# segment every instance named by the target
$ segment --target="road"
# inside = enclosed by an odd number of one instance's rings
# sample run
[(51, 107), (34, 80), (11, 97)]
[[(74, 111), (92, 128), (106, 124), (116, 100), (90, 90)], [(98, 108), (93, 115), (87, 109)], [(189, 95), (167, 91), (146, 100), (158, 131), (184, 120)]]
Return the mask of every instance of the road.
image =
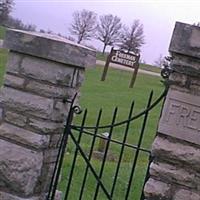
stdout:
[[(112, 63), (110, 63), (109, 66), (113, 68), (119, 69), (127, 71), (132, 71), (135, 70), (128, 67), (124, 67), (124, 66)], [(147, 71), (145, 70), (140, 69), (139, 68), (138, 73), (149, 74), (149, 75), (161, 77), (161, 75), (159, 73)], [(105, 65), (105, 61), (98, 60), (97, 59), (96, 64), (104, 66)]]

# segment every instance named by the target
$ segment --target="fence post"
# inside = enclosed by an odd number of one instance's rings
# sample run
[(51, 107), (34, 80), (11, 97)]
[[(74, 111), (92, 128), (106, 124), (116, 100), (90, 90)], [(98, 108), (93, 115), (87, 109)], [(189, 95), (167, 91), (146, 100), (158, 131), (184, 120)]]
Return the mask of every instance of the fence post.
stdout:
[(170, 77), (170, 87), (164, 106), (158, 128), (157, 135), (153, 144), (152, 152), (154, 159), (150, 167), (150, 177), (145, 186), (144, 192), (147, 200), (200, 200), (200, 172), (199, 168), (200, 164), (200, 27), (198, 27), (178, 22), (177, 22), (173, 33), (170, 45), (169, 50), (174, 59), (171, 62), (172, 69), (174, 70)]
[(46, 34), (34, 33), (16, 30), (7, 30), (6, 37), (4, 41), (4, 47), (9, 49), (9, 54), (4, 84), (0, 91), (0, 199), (5, 200), (45, 200), (45, 195), (47, 192), (58, 149), (58, 146), (64, 126), (64, 121), (68, 113), (69, 105), (63, 102), (63, 98), (71, 99), (75, 93), (79, 93), (79, 89), (83, 81), (84, 77), (85, 68), (89, 66), (95, 66), (96, 58), (96, 53), (92, 50), (57, 36)]

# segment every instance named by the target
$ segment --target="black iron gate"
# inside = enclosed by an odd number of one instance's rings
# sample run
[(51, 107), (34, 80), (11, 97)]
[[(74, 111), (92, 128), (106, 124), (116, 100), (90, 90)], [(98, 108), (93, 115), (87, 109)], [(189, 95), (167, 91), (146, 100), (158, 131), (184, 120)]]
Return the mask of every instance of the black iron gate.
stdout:
[[(145, 129), (150, 111), (163, 100), (167, 91), (166, 89), (161, 96), (152, 103), (153, 92), (151, 92), (147, 102), (146, 108), (138, 114), (134, 114), (134, 102), (131, 104), (127, 119), (120, 122), (117, 121), (118, 108), (115, 108), (109, 125), (102, 125), (101, 121), (103, 117), (101, 109), (99, 112), (94, 126), (87, 126), (85, 125), (88, 113), (86, 109), (82, 114), (82, 120), (79, 126), (72, 123), (74, 114), (80, 114), (81, 112), (80, 108), (74, 105), (75, 97), (71, 102), (67, 102), (71, 104), (69, 113), (60, 146), (55, 168), (51, 182), (47, 200), (54, 200), (55, 194), (57, 189), (62, 190), (64, 200), (83, 200), (101, 200), (105, 199), (124, 200), (144, 200), (143, 188), (145, 182), (148, 177), (149, 166), (151, 162), (151, 153), (149, 149), (142, 146), (144, 134), (149, 131)], [(138, 126), (134, 128), (134, 124), (139, 119), (140, 121)], [(61, 179), (63, 180), (61, 184), (59, 182), (61, 171), (63, 175)], [(66, 167), (65, 164), (64, 159), (70, 159)]]

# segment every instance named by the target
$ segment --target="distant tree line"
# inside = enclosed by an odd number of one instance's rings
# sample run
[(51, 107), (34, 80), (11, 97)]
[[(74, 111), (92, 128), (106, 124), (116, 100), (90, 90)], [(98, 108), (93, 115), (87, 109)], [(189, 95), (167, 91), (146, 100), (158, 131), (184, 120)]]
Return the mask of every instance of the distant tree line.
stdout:
[(143, 26), (139, 20), (134, 20), (130, 27), (123, 25), (120, 18), (111, 14), (103, 15), (98, 18), (94, 12), (90, 11), (84, 9), (84, 10), (74, 12), (73, 16), (73, 20), (69, 29), (70, 33), (77, 37), (77, 43), (80, 43), (85, 40), (89, 40), (94, 38), (100, 41), (104, 44), (102, 52), (104, 53), (107, 46), (112, 46), (116, 45), (120, 48), (129, 52), (139, 53), (141, 47), (144, 43), (144, 35)]
[(10, 11), (11, 13), (14, 3), (14, 1), (12, 0), (5, 0), (0, 2), (0, 25), (6, 26), (6, 27), (18, 29), (30, 31), (36, 31), (36, 26), (32, 24), (24, 24), (21, 20), (14, 18), (11, 16), (10, 15)]
[[(71, 36), (62, 36), (60, 33), (59, 35), (73, 41), (80, 43), (87, 40), (96, 39), (103, 43), (103, 48), (102, 52), (104, 53), (107, 46), (118, 46), (119, 48), (129, 52), (139, 53), (141, 47), (144, 43), (144, 35), (143, 26), (139, 20), (134, 20), (130, 27), (122, 24), (121, 19), (117, 16), (111, 15), (113, 14), (102, 15), (98, 17), (97, 14), (92, 11), (86, 10), (85, 9), (78, 11), (73, 12), (73, 19), (71, 25), (70, 23), (69, 31), (72, 35), (76, 37), (76, 40)], [(20, 19), (16, 19), (10, 16), (10, 12), (11, 12), (14, 4), (14, 0), (5, 0), (0, 2), (0, 25), (3, 25), (12, 28), (20, 29), (30, 31), (36, 31), (36, 26), (32, 24), (24, 24)], [(40, 28), (40, 32), (47, 33), (54, 33), (50, 30), (46, 31)]]
[(0, 4), (0, 24), (1, 24), (3, 25), (7, 20), (9, 16), (10, 11), (11, 12), (13, 5), (13, 0), (3, 0), (5, 1), (1, 1)]
[(25, 24), (19, 19), (14, 18), (10, 16), (9, 16), (5, 24), (4, 25), (10, 28), (18, 29), (22, 30), (31, 31), (36, 31), (36, 25), (30, 24)]

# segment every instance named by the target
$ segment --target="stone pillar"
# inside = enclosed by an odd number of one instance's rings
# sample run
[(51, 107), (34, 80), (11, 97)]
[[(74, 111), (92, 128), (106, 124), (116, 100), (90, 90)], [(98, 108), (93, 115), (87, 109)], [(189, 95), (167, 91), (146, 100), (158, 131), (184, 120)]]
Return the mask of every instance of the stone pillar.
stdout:
[(57, 36), (48, 35), (8, 29), (4, 43), (4, 47), (9, 49), (9, 54), (4, 84), (0, 91), (0, 199), (5, 200), (45, 200), (44, 195), (48, 190), (49, 185), (61, 135), (63, 131), (64, 125), (68, 111), (69, 105), (63, 103), (63, 98), (71, 99), (79, 90), (83, 80), (86, 66), (95, 66), (96, 59), (95, 52), (85, 47), (76, 44)]
[(154, 158), (150, 168), (150, 178), (145, 186), (145, 194), (147, 200), (200, 200), (200, 27), (193, 26), (186, 24), (177, 22), (173, 34), (169, 50), (173, 58), (171, 65), (174, 71), (170, 77), (170, 87), (164, 106), (159, 124), (157, 135), (153, 144), (152, 151)]

